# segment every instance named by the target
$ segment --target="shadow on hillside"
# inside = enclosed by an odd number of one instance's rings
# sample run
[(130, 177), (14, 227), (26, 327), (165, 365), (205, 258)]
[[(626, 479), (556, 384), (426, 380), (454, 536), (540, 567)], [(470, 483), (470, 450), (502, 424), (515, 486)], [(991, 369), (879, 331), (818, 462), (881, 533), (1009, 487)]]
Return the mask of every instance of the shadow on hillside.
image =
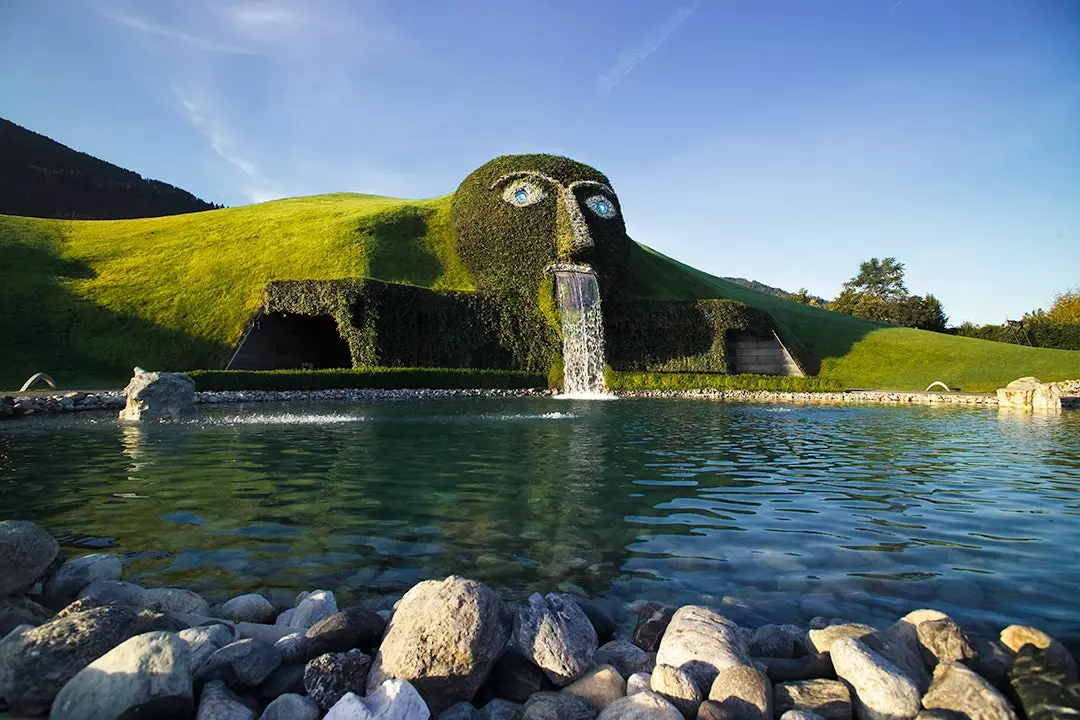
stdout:
[(0, 388), (16, 389), (34, 372), (48, 372), (62, 389), (77, 386), (124, 385), (135, 365), (156, 369), (184, 370), (199, 367), (214, 367), (221, 364), (229, 349), (95, 304), (73, 293), (66, 283), (92, 279), (95, 271), (84, 263), (63, 259), (45, 247), (6, 241), (0, 238)]
[(441, 263), (424, 241), (428, 231), (428, 219), (435, 213), (431, 209), (414, 206), (406, 206), (360, 219), (357, 231), (363, 235), (369, 235), (372, 241), (370, 247), (369, 276), (378, 279), (427, 287), (433, 285), (442, 272)]

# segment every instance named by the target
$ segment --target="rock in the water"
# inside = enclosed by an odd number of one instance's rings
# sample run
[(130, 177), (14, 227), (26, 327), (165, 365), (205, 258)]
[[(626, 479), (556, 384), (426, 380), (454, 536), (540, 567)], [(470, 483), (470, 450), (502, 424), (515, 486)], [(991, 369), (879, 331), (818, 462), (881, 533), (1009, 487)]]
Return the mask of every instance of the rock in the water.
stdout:
[(125, 388), (126, 404), (119, 416), (122, 421), (161, 420), (178, 420), (194, 413), (194, 401), (195, 385), (194, 381), (181, 373), (169, 372), (147, 372), (136, 366), (133, 377)]
[(289, 619), (289, 627), (303, 630), (305, 631), (320, 621), (338, 612), (338, 607), (333, 592), (325, 590), (316, 590), (305, 597), (297, 605), (294, 612)]
[(757, 629), (749, 643), (749, 652), (752, 657), (769, 658), (792, 658), (795, 650), (795, 641), (791, 634), (775, 625), (767, 624)]
[(690, 676), (681, 669), (662, 664), (656, 666), (651, 675), (650, 680), (651, 691), (664, 698), (679, 710), (682, 715), (689, 720), (693, 720), (703, 699), (701, 691)]
[(738, 710), (741, 717), (751, 720), (772, 720), (772, 687), (765, 673), (755, 667), (746, 665), (728, 665), (721, 668), (715, 677), (709, 692), (708, 699)]
[(257, 714), (248, 707), (227, 688), (223, 682), (216, 680), (207, 683), (202, 690), (196, 720), (255, 720)]
[(486, 704), (480, 711), (480, 716), (481, 720), (522, 720), (524, 713), (524, 705), (501, 699), (495, 699)]
[(588, 601), (578, 601), (578, 604), (590, 621), (597, 636), (598, 644), (602, 645), (610, 640), (617, 628), (615, 621), (605, 610), (596, 604)]
[(353, 649), (358, 649), (369, 652), (377, 648), (384, 632), (386, 624), (378, 614), (359, 606), (353, 606), (338, 612), (312, 625), (306, 632), (306, 636), (313, 648), (318, 650), (320, 654), (330, 652), (342, 652)]
[(626, 684), (626, 695), (629, 696), (641, 692), (651, 692), (651, 670), (649, 673), (641, 672), (630, 675)]
[(271, 673), (255, 691), (255, 697), (264, 703), (268, 702), (284, 694), (306, 694), (306, 689), (304, 683), (304, 677), (305, 665), (299, 664), (282, 664)]
[(675, 612), (675, 608), (650, 601), (641, 607), (636, 625), (632, 634), (632, 643), (647, 652), (658, 652), (663, 636), (667, 629)]
[(922, 706), (928, 710), (941, 710), (959, 713), (966, 717), (979, 720), (1016, 720), (1016, 716), (1007, 700), (984, 679), (959, 662), (941, 662), (935, 669), (932, 685), (922, 699)]
[(0, 523), (0, 597), (29, 588), (47, 571), (59, 553), (59, 545), (53, 537), (31, 521), (5, 520)]
[(50, 716), (50, 720), (94, 720), (140, 714), (146, 717), (163, 718), (188, 718), (193, 710), (192, 675), (188, 647), (176, 635), (166, 632), (152, 632), (130, 638), (88, 665), (65, 684), (55, 699)]
[(921, 696), (929, 687), (932, 677), (924, 661), (917, 633), (917, 626), (924, 622), (942, 619), (948, 617), (937, 610), (917, 610), (908, 614), (888, 628), (860, 638), (867, 648), (875, 652), (895, 666), (913, 681)]
[(1018, 709), (1027, 720), (1059, 720), (1080, 717), (1080, 684), (1069, 679), (1060, 661), (1049, 649), (1040, 648), (1030, 642), (1020, 648), (1008, 673), (1010, 695), (1016, 700)]
[(664, 699), (651, 692), (641, 692), (621, 699), (611, 704), (598, 716), (598, 720), (682, 720), (682, 716), (676, 708)]
[(847, 637), (834, 642), (831, 647), (832, 661), (838, 677), (846, 682), (853, 688), (855, 713), (859, 720), (897, 720), (901, 718), (915, 718), (921, 707), (919, 691), (913, 680), (892, 663), (866, 646), (861, 640)]
[(826, 720), (821, 716), (812, 712), (801, 710), (789, 710), (780, 715), (780, 720)]
[(365, 698), (361, 698), (353, 693), (348, 693), (325, 715), (324, 720), (429, 720), (430, 712), (423, 699), (415, 688), (407, 681), (400, 679), (388, 679)]
[(626, 683), (616, 669), (608, 665), (601, 665), (592, 668), (581, 677), (565, 687), (562, 692), (575, 695), (589, 702), (600, 711), (613, 701), (626, 695)]
[(348, 692), (360, 694), (365, 690), (373, 658), (355, 649), (342, 653), (327, 653), (309, 661), (305, 667), (303, 678), (307, 693), (321, 708), (330, 709)]
[(657, 664), (665, 664), (680, 668), (687, 672), (700, 688), (711, 687), (718, 671), (726, 667), (751, 665), (745, 639), (737, 625), (715, 611), (702, 606), (685, 606), (675, 612), (661, 642), (656, 660)]
[(471, 699), (485, 679), (506, 644), (510, 629), (510, 614), (499, 596), (481, 583), (451, 575), (443, 581), (422, 581), (406, 593), (393, 616), (372, 666), (367, 685), (369, 693), (380, 686), (386, 678), (395, 677), (408, 680), (426, 701), (432, 712), (439, 712), (458, 702)]
[(217, 614), (222, 618), (238, 622), (270, 623), (275, 617), (276, 613), (274, 606), (264, 596), (254, 593), (249, 593), (232, 598), (224, 603)]
[(531, 696), (542, 689), (546, 680), (544, 673), (516, 648), (508, 646), (495, 662), (484, 685), (487, 696), (499, 698), (523, 704)]
[(523, 720), (590, 720), (596, 717), (598, 710), (586, 700), (575, 695), (558, 692), (539, 692), (530, 697), (524, 706)]
[(43, 714), (63, 685), (81, 670), (135, 633), (136, 616), (132, 608), (114, 605), (95, 608), (56, 618), (38, 627), (10, 635), (0, 643), (0, 697), (5, 698), (13, 710), (29, 714)]
[(842, 638), (861, 638), (876, 632), (875, 628), (866, 624), (847, 623), (832, 625), (817, 629), (811, 629), (808, 633), (808, 639), (813, 651), (819, 654), (828, 654), (834, 642)]
[(851, 720), (853, 713), (852, 699), (848, 686), (841, 681), (820, 679), (803, 681), (780, 683), (774, 687), (773, 704), (775, 714), (784, 714), (790, 711), (803, 711), (821, 716), (827, 720)]
[(831, 658), (828, 654), (818, 654), (814, 653), (795, 658), (763, 658), (756, 660), (765, 664), (768, 677), (773, 683), (824, 678), (831, 678), (835, 676), (832, 665)]
[(976, 656), (965, 662), (977, 673), (996, 687), (1003, 688), (1007, 685), (1007, 676), (1014, 659), (1014, 653), (996, 638), (974, 635), (969, 637)]
[(466, 702), (462, 702), (454, 705), (439, 714), (438, 720), (477, 720), (479, 713), (475, 707), (470, 703)]
[(78, 600), (88, 598), (96, 600), (103, 604), (137, 605), (137, 599), (144, 589), (135, 583), (117, 580), (109, 581), (94, 581), (82, 589), (77, 595)]
[(195, 592), (189, 590), (177, 588), (155, 588), (143, 590), (135, 599), (134, 605), (162, 612), (188, 613), (193, 615), (208, 616), (210, 612), (209, 603)]
[(625, 678), (636, 673), (651, 673), (656, 663), (656, 657), (655, 653), (646, 652), (633, 643), (623, 640), (613, 640), (599, 647), (593, 657), (593, 662), (598, 665), (606, 664), (612, 666)]
[(254, 688), (261, 684), (281, 663), (282, 657), (280, 651), (273, 646), (258, 640), (246, 638), (229, 644), (213, 652), (195, 673), (195, 684), (200, 684), (214, 680), (221, 680), (231, 688)]
[(210, 656), (219, 649), (237, 640), (235, 630), (227, 625), (217, 623), (182, 630), (177, 633), (178, 638), (186, 643), (191, 656), (191, 665), (193, 672), (197, 671)]
[(996, 392), (999, 408), (1013, 408), (1031, 411), (1055, 411), (1061, 409), (1061, 388), (1055, 384), (1044, 384), (1033, 377), (1023, 377), (1008, 383), (1005, 388), (998, 388)]
[(318, 720), (322, 716), (322, 712), (318, 705), (305, 696), (293, 693), (287, 693), (278, 697), (269, 704), (258, 720)]
[(1044, 632), (1029, 626), (1012, 625), (1003, 629), (1000, 635), (1000, 640), (1004, 645), (1015, 653), (1019, 653), (1024, 646), (1031, 645), (1046, 652), (1044, 656), (1047, 661), (1056, 664), (1070, 682), (1076, 682), (1078, 678), (1077, 665), (1074, 659), (1065, 646)]
[(515, 645), (546, 674), (549, 679), (558, 687), (566, 686), (587, 670), (598, 647), (596, 633), (589, 619), (570, 596), (551, 593), (546, 596), (535, 593), (529, 597), (529, 604), (518, 609), (513, 628)]
[(938, 663), (955, 662), (966, 662), (976, 657), (976, 650), (967, 636), (957, 623), (950, 618), (926, 621), (917, 625), (917, 636), (923, 660), (927, 668), (934, 669)]
[(50, 575), (44, 585), (44, 596), (58, 600), (67, 600), (73, 598), (81, 591), (95, 581), (118, 581), (124, 571), (121, 562), (113, 555), (101, 553), (93, 553), (66, 562)]

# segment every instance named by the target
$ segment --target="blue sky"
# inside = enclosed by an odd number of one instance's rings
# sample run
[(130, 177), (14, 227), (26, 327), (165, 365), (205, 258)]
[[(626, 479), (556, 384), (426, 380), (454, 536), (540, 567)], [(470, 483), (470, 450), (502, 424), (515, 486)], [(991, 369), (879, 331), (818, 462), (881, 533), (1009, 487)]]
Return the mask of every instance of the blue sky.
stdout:
[(598, 167), (613, 179), (633, 238), (714, 274), (741, 276), (832, 298), (864, 258), (894, 255), (906, 263), (909, 289), (939, 296), (952, 321), (998, 322), (1051, 302), (1055, 292), (1080, 285), (1080, 4), (1074, 0), (507, 0), (443, 2), (432, 0), (56, 0), (2, 0), (0, 9), (0, 115), (91, 154), (229, 205), (341, 190), (424, 198), (450, 192), (470, 170), (499, 153), (544, 151), (569, 155)]

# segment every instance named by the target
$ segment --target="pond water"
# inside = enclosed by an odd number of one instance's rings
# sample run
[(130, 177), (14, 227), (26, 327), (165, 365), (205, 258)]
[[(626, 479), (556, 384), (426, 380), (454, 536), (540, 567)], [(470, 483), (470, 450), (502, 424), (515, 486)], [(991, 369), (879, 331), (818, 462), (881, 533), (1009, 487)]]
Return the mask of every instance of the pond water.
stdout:
[(240, 592), (263, 591), (284, 603), (302, 588), (333, 588), (342, 603), (384, 603), (420, 580), (458, 573), (485, 581), (511, 599), (558, 588), (615, 603), (643, 599), (716, 604), (741, 623), (805, 622), (814, 615), (884, 623), (913, 608), (935, 606), (984, 631), (1023, 621), (1073, 641), (1080, 636), (1080, 413), (1030, 417), (985, 409), (744, 405), (685, 400), (564, 401), (549, 398), (381, 401), (362, 405), (203, 407), (197, 419), (180, 425), (122, 426), (106, 413), (0, 424), (0, 519), (32, 519), (57, 535), (70, 555), (104, 547), (124, 556), (127, 578), (148, 586), (188, 586), (215, 602)]

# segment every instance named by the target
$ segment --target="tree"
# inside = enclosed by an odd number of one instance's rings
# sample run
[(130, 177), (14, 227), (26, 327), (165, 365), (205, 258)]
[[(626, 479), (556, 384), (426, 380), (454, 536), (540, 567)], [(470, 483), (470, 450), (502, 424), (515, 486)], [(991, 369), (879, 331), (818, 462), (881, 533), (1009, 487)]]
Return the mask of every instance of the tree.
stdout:
[(797, 302), (815, 307), (823, 307), (823, 303), (822, 299), (811, 294), (807, 288), (801, 286), (795, 293), (790, 295), (789, 298)]
[(875, 257), (865, 262), (861, 263), (858, 275), (843, 284), (844, 290), (856, 293), (867, 293), (882, 300), (888, 301), (901, 299), (907, 296), (908, 292), (903, 280), (904, 272), (904, 264), (897, 261), (896, 257), (888, 257), (881, 260)]
[(1064, 324), (1080, 324), (1080, 288), (1062, 292), (1055, 296), (1054, 304), (1046, 314), (1046, 319), (1053, 323)]

